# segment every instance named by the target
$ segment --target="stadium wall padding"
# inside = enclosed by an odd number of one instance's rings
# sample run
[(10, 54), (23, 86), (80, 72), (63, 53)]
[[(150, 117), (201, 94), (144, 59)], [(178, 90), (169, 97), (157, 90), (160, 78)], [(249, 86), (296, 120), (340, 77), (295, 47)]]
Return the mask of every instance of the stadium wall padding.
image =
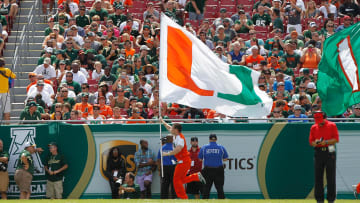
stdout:
[[(211, 132), (218, 135), (218, 143), (224, 146), (229, 154), (229, 160), (225, 162), (225, 183), (224, 187), (227, 198), (246, 198), (299, 199), (314, 198), (313, 150), (310, 146), (308, 140), (311, 123), (278, 123), (274, 124), (260, 123), (248, 124), (244, 123), (230, 124), (188, 123), (183, 125), (183, 132), (187, 140), (188, 147), (190, 147), (190, 137), (198, 136), (200, 146), (208, 143), (208, 137)], [(110, 198), (111, 194), (109, 185), (104, 173), (106, 169), (106, 160), (111, 147), (118, 146), (121, 150), (122, 156), (126, 161), (127, 170), (137, 173), (134, 161), (134, 153), (138, 150), (140, 138), (148, 140), (150, 148), (156, 157), (160, 146), (160, 131), (159, 124), (151, 124), (143, 125), (131, 124), (85, 125), (72, 125), (64, 123), (51, 123), (49, 124), (0, 126), (0, 137), (4, 142), (4, 149), (9, 151), (10, 157), (9, 167), (10, 181), (8, 193), (9, 198), (18, 198), (19, 191), (13, 179), (17, 159), (26, 141), (32, 141), (44, 149), (44, 154), (33, 154), (35, 166), (38, 170), (34, 175), (34, 180), (31, 187), (32, 193), (32, 198), (45, 198), (46, 180), (43, 164), (48, 153), (47, 143), (54, 141), (58, 143), (60, 152), (64, 155), (69, 165), (64, 181), (64, 198)], [(360, 123), (337, 123), (340, 135), (340, 142), (337, 146), (337, 186), (338, 198), (352, 198), (352, 192), (351, 185), (360, 181), (358, 173), (360, 163), (358, 158), (360, 138)], [(158, 171), (154, 172), (152, 188), (153, 196), (159, 198), (160, 184)], [(169, 134), (163, 126), (161, 130), (163, 136)], [(211, 191), (216, 194), (215, 188)]]

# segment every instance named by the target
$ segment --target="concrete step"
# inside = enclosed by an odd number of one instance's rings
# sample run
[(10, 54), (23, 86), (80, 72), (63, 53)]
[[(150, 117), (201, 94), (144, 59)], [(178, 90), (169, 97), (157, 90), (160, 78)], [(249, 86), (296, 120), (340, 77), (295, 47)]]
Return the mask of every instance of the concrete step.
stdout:
[(17, 75), (19, 71), (20, 73), (21, 74), (17, 76), (18, 78), (22, 76), (25, 76), (27, 78), (28, 75), (26, 74), (29, 74), (24, 72), (31, 72), (36, 68), (37, 64), (23, 64), (16, 67), (11, 66), (14, 64), (6, 64), (5, 67), (11, 69), (12, 71), (15, 67), (15, 72)]
[[(31, 12), (30, 11), (31, 6), (27, 7), (22, 7), (21, 5), (21, 11), (19, 8), (20, 15), (27, 15)], [(34, 8), (33, 11), (33, 13), (38, 14), (42, 14), (42, 13), (41, 9), (37, 8)]]
[[(15, 80), (15, 88), (20, 87), (24, 87), (26, 88), (29, 83), (30, 83), (29, 79), (27, 78), (29, 77), (23, 78), (16, 77), (18, 78)], [(26, 92), (26, 89), (24, 90), (25, 91), (21, 93), (24, 93)], [(25, 75), (24, 73), (23, 75)]]
[(21, 1), (20, 5), (21, 7), (19, 8), (29, 8), (35, 4), (35, 1)]
[[(39, 36), (35, 36), (28, 39), (31, 40), (28, 42), (33, 43), (43, 43), (43, 42), (45, 38), (45, 36), (43, 35)], [(8, 42), (11, 43), (20, 43), (20, 39), (19, 36), (14, 36), (12, 35), (8, 37)], [(25, 42), (27, 42), (25, 37), (24, 43)]]
[(19, 103), (24, 102), (27, 97), (26, 92), (22, 93), (24, 94), (18, 94), (14, 95), (14, 102)]
[(12, 109), (10, 115), (16, 119), (13, 120), (19, 120), (20, 115), (24, 108), (20, 109)]
[[(15, 48), (19, 46), (19, 43), (8, 42), (7, 44), (6, 42), (6, 49), (3, 51), (10, 50), (15, 50)], [(40, 43), (30, 43), (29, 46), (31, 49), (40, 49), (38, 50), (42, 49), (42, 43), (38, 42)], [(45, 38), (44, 35), (43, 37)]]
[[(37, 64), (39, 57), (39, 56), (35, 57), (26, 57), (25, 62), (28, 64)], [(9, 63), (12, 61), (13, 57), (11, 56), (12, 57), (8, 56), (6, 56), (4, 57), (6, 61), (10, 61)]]
[[(36, 30), (40, 30), (38, 31), (42, 30), (45, 30), (48, 26), (48, 24), (44, 22), (40, 23), (35, 23), (34, 27), (35, 29)], [(29, 23), (25, 22), (23, 23), (19, 23), (19, 26), (26, 25)]]
[(15, 86), (14, 91), (14, 95), (22, 94), (26, 93), (26, 87), (19, 87)]
[[(16, 19), (16, 23), (25, 23), (30, 21), (31, 17), (28, 16), (30, 15), (21, 15)], [(33, 15), (33, 19), (32, 19), (33, 21), (31, 22), (39, 23), (43, 23), (44, 21), (44, 17), (40, 16), (40, 17), (37, 15)]]
[(24, 109), (25, 106), (24, 103), (12, 103), (11, 107), (12, 107), (13, 110), (18, 109)]
[[(38, 59), (41, 55), (41, 52), (44, 50), (30, 50), (26, 53), (26, 57), (38, 57)], [(3, 56), (5, 57), (9, 57), (14, 56), (14, 51), (16, 50), (5, 50)]]

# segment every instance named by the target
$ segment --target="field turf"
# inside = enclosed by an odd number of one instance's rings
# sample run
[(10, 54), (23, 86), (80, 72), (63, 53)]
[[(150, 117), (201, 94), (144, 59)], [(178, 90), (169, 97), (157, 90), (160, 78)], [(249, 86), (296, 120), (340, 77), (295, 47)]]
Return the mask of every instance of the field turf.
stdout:
[[(224, 203), (314, 203), (317, 201), (313, 200), (294, 200), (290, 199), (282, 200), (255, 200), (251, 199), (227, 200), (219, 200), (215, 199), (207, 200), (161, 200), (157, 199), (149, 200), (117, 200), (93, 199), (90, 199), (86, 200), (30, 200), (25, 202), (48, 203), (116, 203), (122, 202), (131, 203), (147, 203), (170, 202), (174, 203), (179, 202), (190, 202), (209, 203), (207, 202), (214, 203), (219, 203), (217, 202)], [(337, 200), (334, 202), (339, 203), (346, 203), (359, 202), (359, 200)], [(24, 203), (24, 201), (18, 200), (7, 200), (5, 201), (7, 202), (14, 203)], [(0, 200), (0, 202), (6, 202), (2, 201)], [(326, 200), (325, 203), (327, 202)]]

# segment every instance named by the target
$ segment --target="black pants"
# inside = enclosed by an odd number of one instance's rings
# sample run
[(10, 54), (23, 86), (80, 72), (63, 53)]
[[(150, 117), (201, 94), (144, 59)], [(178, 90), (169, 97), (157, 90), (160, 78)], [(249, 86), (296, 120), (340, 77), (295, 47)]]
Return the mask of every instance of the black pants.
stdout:
[(112, 199), (119, 199), (119, 187), (117, 186), (116, 185), (114, 181), (113, 180), (109, 180), (110, 185), (112, 194)]
[(217, 168), (205, 167), (202, 172), (203, 175), (206, 180), (206, 183), (203, 188), (203, 194), (202, 198), (205, 199), (209, 199), (210, 192), (213, 182), (215, 185), (215, 187), (217, 191), (218, 197), (218, 199), (223, 199), (225, 198), (224, 189), (223, 191), (224, 179), (224, 169), (222, 166)]
[(315, 157), (314, 162), (315, 172), (315, 199), (318, 201), (324, 201), (324, 188), (323, 184), (324, 170), (326, 170), (327, 190), (327, 200), (330, 201), (334, 201), (336, 198), (336, 156), (335, 152), (329, 153), (331, 152), (328, 152), (327, 148), (315, 148)]
[[(169, 165), (167, 166), (163, 166), (164, 176), (165, 177), (161, 178), (161, 199), (175, 199), (176, 197), (176, 195), (173, 184), (173, 180), (174, 172), (176, 165)], [(171, 194), (169, 196), (169, 189), (171, 190)]]

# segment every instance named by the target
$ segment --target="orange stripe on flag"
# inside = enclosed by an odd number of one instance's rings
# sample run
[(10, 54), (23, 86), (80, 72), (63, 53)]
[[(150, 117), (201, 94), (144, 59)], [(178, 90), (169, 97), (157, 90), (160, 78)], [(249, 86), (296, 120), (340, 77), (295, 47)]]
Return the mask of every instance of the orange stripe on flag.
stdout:
[(188, 89), (194, 92), (199, 95), (204, 96), (213, 96), (215, 91), (210, 90), (206, 90), (199, 88), (191, 78), (192, 56), (192, 43), (190, 39), (179, 29), (168, 26), (168, 33), (167, 46), (168, 50), (167, 57), (167, 74), (168, 80), (174, 84), (183, 88)]

